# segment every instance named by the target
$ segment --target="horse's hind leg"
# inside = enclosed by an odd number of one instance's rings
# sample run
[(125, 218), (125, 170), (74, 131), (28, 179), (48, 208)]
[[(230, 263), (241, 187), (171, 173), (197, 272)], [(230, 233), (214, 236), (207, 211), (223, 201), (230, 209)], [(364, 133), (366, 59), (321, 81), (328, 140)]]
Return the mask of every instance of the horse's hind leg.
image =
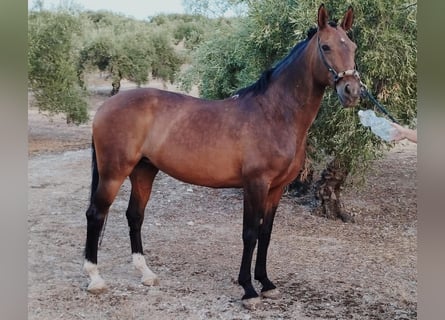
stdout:
[(106, 217), (110, 207), (123, 181), (123, 178), (119, 180), (113, 179), (106, 179), (102, 178), (99, 183), (98, 187), (93, 197), (89, 207), (86, 213), (87, 221), (87, 237), (85, 249), (85, 256), (84, 269), (90, 277), (90, 282), (87, 291), (94, 293), (98, 293), (106, 289), (105, 281), (100, 277), (97, 265), (97, 256), (99, 237)]
[(130, 231), (130, 237), (133, 263), (137, 270), (141, 272), (142, 276), (141, 280), (144, 285), (150, 286), (159, 284), (159, 281), (157, 277), (147, 266), (143, 254), (143, 249), (141, 235), (141, 228), (143, 221), (145, 208), (150, 196), (153, 181), (158, 171), (158, 169), (143, 159), (134, 169), (130, 175), (131, 185), (132, 185), (129, 205), (126, 214)]

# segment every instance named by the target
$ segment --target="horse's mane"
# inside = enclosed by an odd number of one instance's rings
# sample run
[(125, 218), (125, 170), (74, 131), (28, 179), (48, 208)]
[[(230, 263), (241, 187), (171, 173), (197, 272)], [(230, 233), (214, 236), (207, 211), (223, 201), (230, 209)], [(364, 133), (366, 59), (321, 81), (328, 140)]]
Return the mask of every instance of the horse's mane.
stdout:
[[(235, 92), (234, 96), (243, 96), (249, 93), (256, 95), (265, 92), (271, 82), (273, 76), (277, 76), (289, 65), (298, 58), (303, 50), (306, 46), (309, 41), (316, 33), (318, 29), (315, 27), (313, 27), (308, 30), (306, 35), (306, 39), (298, 43), (294, 46), (286, 57), (281, 60), (273, 67), (263, 72), (258, 80), (252, 84), (246, 87), (242, 88)], [(337, 26), (337, 22), (330, 21), (329, 25), (333, 27)]]

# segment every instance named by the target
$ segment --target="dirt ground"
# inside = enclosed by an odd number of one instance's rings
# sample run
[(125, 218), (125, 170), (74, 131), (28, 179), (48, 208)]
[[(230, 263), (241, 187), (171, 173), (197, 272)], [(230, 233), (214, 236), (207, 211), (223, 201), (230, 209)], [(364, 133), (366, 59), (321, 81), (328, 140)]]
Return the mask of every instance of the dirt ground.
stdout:
[[(90, 123), (81, 126), (67, 125), (61, 116), (49, 119), (30, 106), (29, 111), (28, 282), (28, 319), (294, 319), (298, 320), (333, 319), (417, 319), (417, 220), (416, 175), (417, 153), (416, 145), (408, 142), (399, 143), (381, 160), (375, 162), (363, 188), (345, 190), (343, 196), (345, 208), (356, 215), (356, 224), (333, 221), (312, 215), (309, 208), (298, 204), (293, 198), (285, 195), (279, 207), (272, 237), (268, 262), (269, 275), (283, 294), (279, 300), (266, 300), (254, 311), (245, 310), (241, 304), (242, 288), (236, 283), (241, 259), (242, 191), (234, 189), (211, 189), (187, 185), (162, 174), (157, 176), (142, 231), (147, 263), (160, 279), (160, 287), (146, 287), (140, 284), (140, 277), (132, 265), (125, 210), (129, 197), (129, 182), (125, 182), (111, 209), (99, 255), (99, 269), (108, 286), (108, 291), (100, 295), (89, 294), (86, 290), (88, 279), (82, 270), (86, 225), (85, 213), (90, 189)], [(91, 115), (103, 99), (104, 95), (92, 95), (91, 100)]]

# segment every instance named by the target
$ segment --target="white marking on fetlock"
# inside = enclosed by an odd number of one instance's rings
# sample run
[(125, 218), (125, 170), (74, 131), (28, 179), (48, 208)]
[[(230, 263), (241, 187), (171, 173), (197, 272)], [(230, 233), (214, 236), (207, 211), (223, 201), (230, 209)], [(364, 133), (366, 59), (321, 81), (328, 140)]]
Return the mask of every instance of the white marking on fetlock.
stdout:
[(140, 271), (142, 275), (141, 281), (144, 285), (149, 286), (154, 286), (159, 285), (159, 280), (157, 276), (150, 270), (146, 264), (146, 263), (145, 259), (143, 255), (138, 253), (134, 253), (132, 256), (133, 259), (133, 263), (136, 269)]
[(87, 290), (92, 293), (99, 293), (105, 290), (106, 290), (106, 286), (105, 282), (99, 274), (98, 270), (97, 265), (87, 260), (85, 260), (84, 265), (83, 267), (85, 271), (89, 276), (91, 280), (88, 286)]

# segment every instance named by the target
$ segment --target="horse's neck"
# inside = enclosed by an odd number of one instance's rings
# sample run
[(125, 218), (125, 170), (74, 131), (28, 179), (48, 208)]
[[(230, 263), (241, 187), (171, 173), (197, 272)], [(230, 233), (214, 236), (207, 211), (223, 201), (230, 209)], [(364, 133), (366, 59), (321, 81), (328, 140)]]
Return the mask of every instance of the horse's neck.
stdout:
[(301, 128), (309, 129), (315, 118), (318, 113), (323, 95), (326, 87), (320, 85), (314, 80), (310, 64), (312, 61), (304, 56), (292, 64), (276, 78), (273, 84), (275, 88), (268, 93), (278, 98), (271, 97), (270, 101), (274, 101), (272, 108), (277, 112), (282, 112), (294, 118), (293, 122)]

